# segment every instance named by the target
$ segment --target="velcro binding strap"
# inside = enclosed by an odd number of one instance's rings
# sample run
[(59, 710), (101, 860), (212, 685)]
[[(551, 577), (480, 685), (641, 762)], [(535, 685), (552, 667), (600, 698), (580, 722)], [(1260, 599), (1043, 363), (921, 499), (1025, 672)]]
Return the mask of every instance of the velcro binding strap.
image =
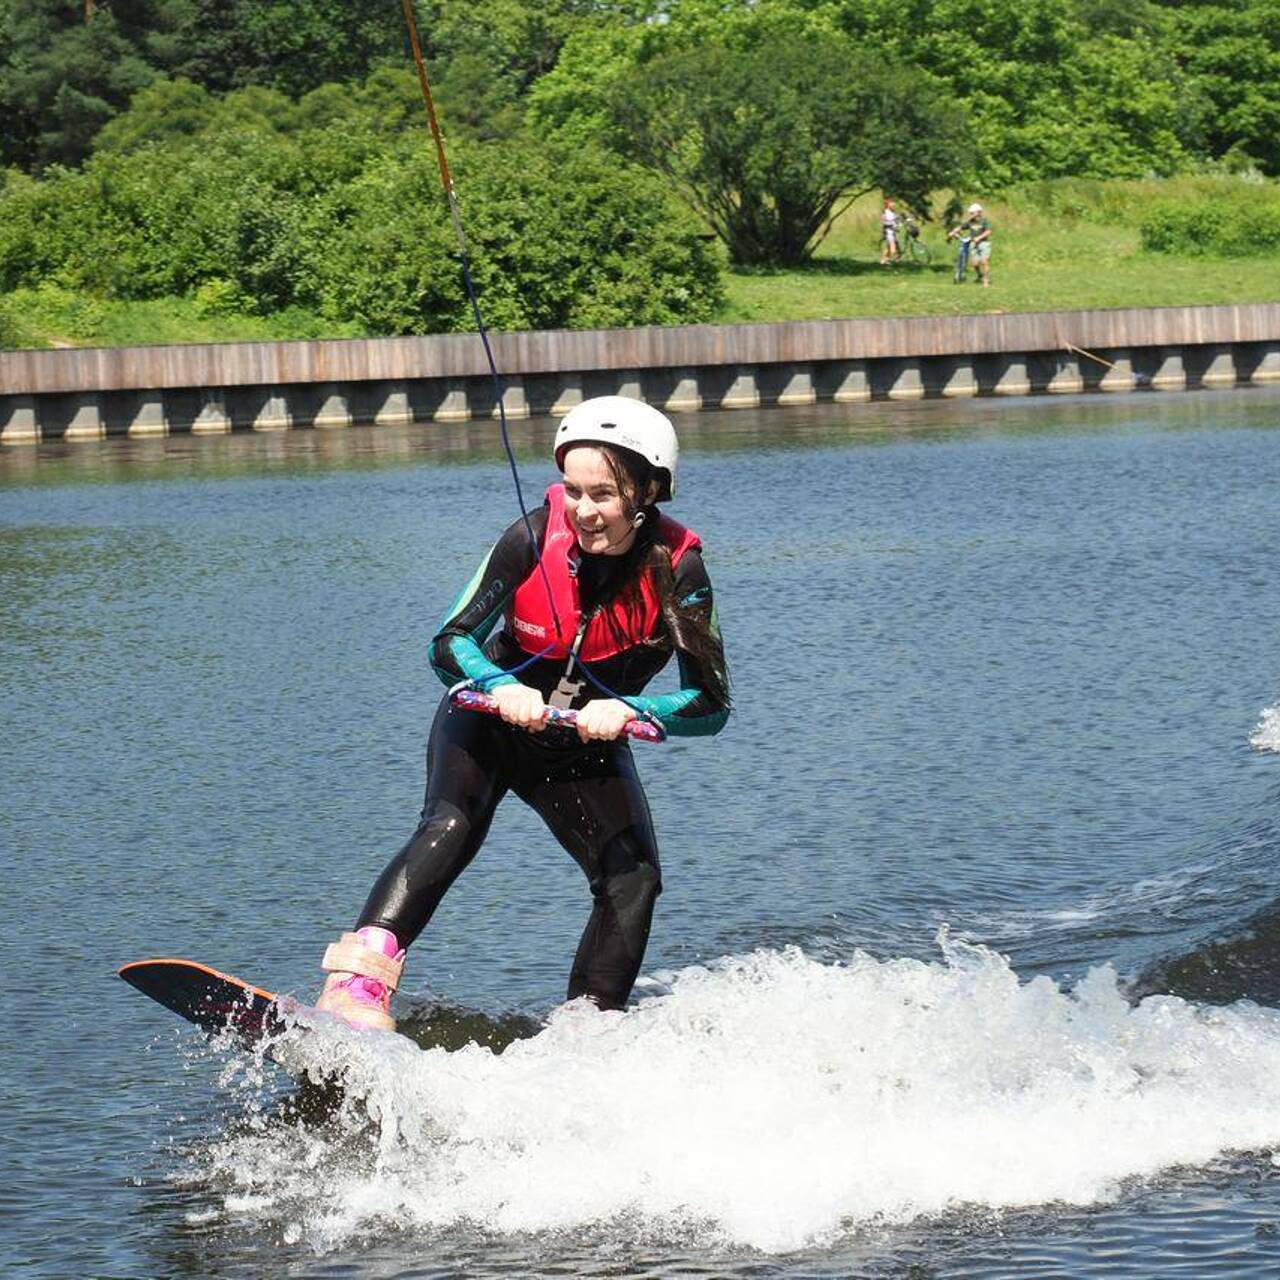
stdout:
[(326, 972), (346, 972), (380, 981), (393, 991), (398, 987), (404, 964), (403, 953), (397, 958), (388, 957), (365, 944), (356, 933), (345, 933), (338, 942), (329, 945), (324, 954), (321, 967)]

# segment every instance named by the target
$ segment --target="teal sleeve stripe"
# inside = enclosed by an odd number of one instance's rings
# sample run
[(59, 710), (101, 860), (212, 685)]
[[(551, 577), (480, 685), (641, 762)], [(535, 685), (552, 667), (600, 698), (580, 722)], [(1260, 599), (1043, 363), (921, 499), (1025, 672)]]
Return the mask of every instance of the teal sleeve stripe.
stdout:
[[(722, 709), (695, 716), (685, 716), (680, 713), (703, 696), (703, 691), (697, 687), (689, 686), (670, 693), (653, 696), (642, 695), (626, 698), (627, 703), (638, 711), (652, 716), (660, 722), (669, 736), (709, 736), (718, 733), (728, 720), (729, 710)], [(684, 655), (679, 654), (681, 680), (689, 680), (694, 674), (691, 665), (686, 662)]]
[[(470, 639), (454, 636), (449, 639), (449, 653), (466, 678), (474, 682), (482, 691), (487, 692), (501, 684), (516, 683), (517, 679), (489, 660), (478, 645)], [(432, 645), (432, 668), (444, 684), (451, 686), (456, 683), (457, 675), (435, 662), (435, 646)]]
[(642, 703), (645, 711), (662, 719), (675, 715), (684, 709), (697, 699), (700, 691), (695, 688), (686, 688), (669, 693), (651, 696), (637, 696), (627, 700), (639, 710)]
[[(714, 735), (720, 731), (728, 720), (729, 712), (723, 709), (698, 717), (685, 717), (678, 714), (679, 709), (700, 696), (700, 690), (682, 690), (677, 693), (650, 697), (640, 696), (627, 698), (627, 702), (639, 712), (651, 715), (659, 721), (668, 735), (674, 737)], [(668, 704), (668, 699), (680, 701), (678, 706)]]

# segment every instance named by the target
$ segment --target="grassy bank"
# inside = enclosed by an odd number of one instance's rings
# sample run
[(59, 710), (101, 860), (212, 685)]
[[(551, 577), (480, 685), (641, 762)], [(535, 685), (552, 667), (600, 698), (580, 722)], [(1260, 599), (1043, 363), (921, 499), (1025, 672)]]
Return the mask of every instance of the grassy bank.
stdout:
[[(1280, 252), (1242, 258), (1189, 257), (1147, 252), (1141, 248), (1138, 224), (1150, 200), (1194, 194), (1197, 184), (1188, 179), (1181, 183), (1053, 183), (985, 202), (993, 228), (991, 289), (979, 289), (972, 268), (964, 285), (953, 283), (955, 247), (938, 221), (925, 225), (923, 237), (933, 255), (930, 266), (879, 266), (878, 201), (869, 197), (857, 203), (839, 220), (809, 269), (784, 271), (727, 270), (725, 284), (728, 299), (721, 318), (728, 323), (851, 316), (950, 314), (1256, 302), (1280, 299)], [(1247, 197), (1231, 183), (1223, 199)]]
[(338, 330), (300, 308), (272, 315), (212, 314), (194, 298), (174, 297), (140, 301), (120, 301), (87, 297), (52, 285), (36, 290), (23, 289), (0, 297), (0, 347), (35, 347), (120, 346), (358, 336), (353, 328)]
[[(867, 196), (845, 212), (809, 267), (796, 270), (725, 270), (726, 303), (717, 319), (729, 323), (858, 316), (948, 314), (1251, 302), (1280, 300), (1280, 251), (1235, 258), (1197, 257), (1147, 252), (1140, 244), (1139, 222), (1155, 200), (1235, 202), (1256, 198), (1258, 187), (1239, 180), (1203, 178), (1144, 182), (1058, 182), (1037, 184), (986, 202), (993, 227), (992, 288), (981, 290), (972, 271), (965, 285), (952, 282), (953, 251), (938, 220), (925, 226), (924, 237), (934, 256), (930, 266), (880, 267), (878, 241), (879, 200)], [(85, 346), (360, 336), (354, 327), (337, 328), (298, 308), (268, 316), (211, 313), (208, 303), (185, 297), (126, 303), (89, 298), (52, 286), (0, 296), (0, 346)]]

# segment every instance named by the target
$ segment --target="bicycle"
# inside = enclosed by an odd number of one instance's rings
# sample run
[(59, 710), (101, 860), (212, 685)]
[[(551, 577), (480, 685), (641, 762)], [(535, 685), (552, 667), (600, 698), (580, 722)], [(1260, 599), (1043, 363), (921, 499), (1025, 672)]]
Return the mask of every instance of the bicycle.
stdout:
[(908, 213), (900, 219), (901, 229), (899, 236), (900, 260), (909, 260), (917, 265), (926, 266), (931, 262), (931, 251), (922, 238), (920, 223)]
[[(923, 239), (919, 222), (911, 214), (899, 214), (895, 230), (896, 255), (887, 261), (892, 265), (898, 265), (904, 262), (909, 262), (915, 265), (926, 266), (931, 262), (931, 251)], [(883, 230), (876, 247), (883, 251), (885, 240)]]
[(958, 247), (953, 279), (955, 283), (965, 283), (969, 262), (972, 237), (968, 232), (959, 232), (958, 237)]

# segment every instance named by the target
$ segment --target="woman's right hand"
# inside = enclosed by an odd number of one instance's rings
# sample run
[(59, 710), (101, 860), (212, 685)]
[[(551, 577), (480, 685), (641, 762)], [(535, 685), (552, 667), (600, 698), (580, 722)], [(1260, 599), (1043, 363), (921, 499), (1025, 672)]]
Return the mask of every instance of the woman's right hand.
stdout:
[(500, 685), (490, 691), (504, 722), (530, 732), (540, 732), (546, 726), (546, 706), (542, 695), (538, 690), (518, 683)]

